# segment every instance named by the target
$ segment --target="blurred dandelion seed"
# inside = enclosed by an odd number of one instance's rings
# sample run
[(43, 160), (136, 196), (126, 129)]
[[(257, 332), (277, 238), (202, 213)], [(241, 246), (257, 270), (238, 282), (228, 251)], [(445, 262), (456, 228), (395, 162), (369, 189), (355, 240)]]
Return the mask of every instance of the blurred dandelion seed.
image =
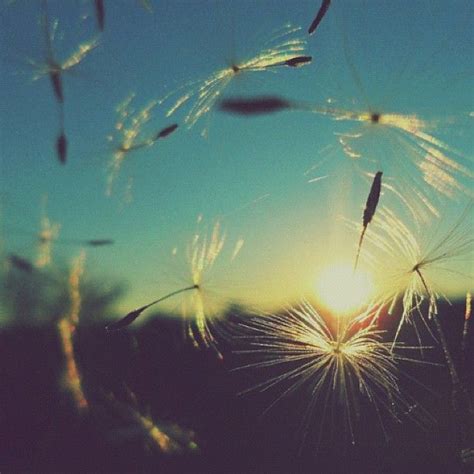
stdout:
[(53, 47), (54, 40), (57, 32), (58, 24), (58, 20), (54, 20), (50, 26), (50, 21), (48, 13), (48, 2), (45, 0), (42, 3), (42, 13), (40, 21), (44, 33), (45, 49), (45, 61), (41, 62), (31, 58), (27, 58), (27, 62), (32, 66), (35, 71), (31, 80), (35, 81), (48, 75), (53, 91), (54, 95), (59, 106), (59, 131), (57, 135), (55, 145), (57, 158), (61, 164), (65, 164), (67, 159), (67, 146), (68, 144), (64, 127), (64, 94), (62, 77), (63, 73), (71, 71), (79, 65), (98, 45), (98, 40), (94, 38), (86, 42), (81, 43), (74, 52), (62, 61), (56, 58)]
[(22, 257), (15, 254), (11, 254), (7, 256), (7, 263), (10, 265), (23, 272), (31, 274), (34, 270), (34, 264), (28, 260)]
[[(175, 296), (182, 295), (181, 310), (184, 321), (186, 335), (196, 348), (212, 349), (218, 357), (222, 357), (217, 347), (216, 334), (218, 329), (214, 323), (219, 315), (221, 308), (210, 308), (210, 302), (211, 292), (208, 287), (209, 281), (216, 262), (222, 254), (227, 235), (222, 231), (220, 222), (216, 221), (210, 231), (197, 229), (183, 252), (178, 247), (174, 247), (171, 252), (173, 257), (184, 256), (187, 269), (186, 286), (177, 290), (172, 291), (153, 301), (130, 312), (122, 318), (110, 324), (105, 328), (109, 331), (121, 330), (134, 322), (148, 308)], [(236, 242), (229, 258), (229, 264), (236, 259), (244, 244), (244, 238), (239, 238)], [(201, 214), (197, 220), (198, 227), (204, 222)]]
[(43, 268), (50, 265), (52, 261), (52, 246), (54, 241), (58, 238), (61, 225), (50, 221), (46, 213), (46, 199), (44, 199), (42, 206), (42, 213), (40, 221), (40, 231), (38, 235), (38, 252), (35, 264), (37, 268)]
[(62, 74), (70, 71), (77, 67), (99, 44), (98, 38), (91, 39), (78, 45), (77, 49), (62, 61), (56, 59), (53, 48), (54, 42), (58, 27), (58, 20), (51, 21), (51, 27), (47, 11), (47, 2), (43, 2), (43, 14), (41, 20), (44, 33), (46, 50), (46, 59), (43, 63), (28, 57), (28, 62), (35, 70), (33, 77), (33, 82), (46, 76), (50, 78), (54, 94), (58, 102), (62, 104), (64, 100), (62, 81)]
[(195, 435), (193, 431), (185, 429), (176, 424), (164, 423), (155, 421), (150, 415), (143, 415), (137, 406), (132, 406), (137, 404), (135, 394), (131, 393), (129, 395), (134, 405), (120, 401), (114, 395), (106, 395), (106, 399), (110, 406), (117, 416), (121, 423), (118, 428), (114, 429), (114, 436), (122, 436), (135, 439), (139, 437), (144, 439), (147, 446), (161, 453), (170, 455), (175, 454), (182, 454), (188, 452), (199, 452), (199, 447), (195, 441)]
[[(174, 132), (178, 128), (178, 124), (173, 124), (162, 129), (147, 138), (142, 138), (143, 129), (153, 117), (152, 111), (160, 103), (154, 99), (139, 111), (135, 111), (131, 104), (136, 94), (132, 93), (121, 103), (116, 108), (118, 119), (115, 125), (116, 135), (111, 135), (106, 138), (114, 145), (114, 151), (109, 166), (109, 174), (107, 180), (106, 193), (109, 197), (112, 193), (114, 183), (117, 178), (121, 167), (126, 157), (132, 152), (152, 146), (159, 140), (165, 138)], [(130, 194), (131, 190), (129, 188), (126, 193)]]
[(66, 390), (70, 393), (76, 407), (80, 411), (87, 409), (89, 405), (83, 390), (80, 372), (76, 362), (74, 350), (74, 335), (79, 319), (81, 305), (80, 284), (80, 280), (84, 272), (85, 254), (83, 250), (78, 257), (73, 260), (72, 266), (69, 278), (69, 283), (70, 309), (68, 314), (61, 318), (57, 324), (57, 328), (59, 333), (62, 351), (65, 359), (65, 366), (63, 378), (63, 383)]
[(197, 347), (213, 348), (220, 357), (220, 353), (216, 348), (215, 340), (210, 325), (210, 317), (207, 313), (205, 289), (203, 285), (206, 274), (210, 271), (222, 251), (227, 236), (221, 230), (220, 222), (218, 220), (214, 225), (210, 237), (206, 234), (196, 233), (193, 237), (187, 249), (187, 257), (190, 270), (190, 277), (194, 285), (198, 287), (198, 291), (189, 294), (187, 299), (183, 303), (183, 313), (187, 327), (187, 334), (190, 338), (193, 344)]
[[(394, 421), (400, 421), (397, 409), (409, 411), (410, 405), (400, 390), (397, 361), (420, 362), (405, 355), (398, 355), (392, 351), (392, 343), (382, 341), (383, 332), (371, 325), (360, 327), (352, 321), (344, 325), (338, 324), (337, 330), (333, 331), (313, 307), (304, 300), (298, 307), (289, 309), (283, 314), (273, 314), (256, 317), (240, 324), (248, 333), (244, 338), (250, 348), (239, 352), (260, 359), (237, 369), (255, 369), (260, 374), (271, 369), (273, 376), (244, 392), (257, 391), (263, 392), (277, 387), (282, 391), (267, 410), (284, 398), (307, 387), (310, 400), (304, 416), (302, 430), (303, 442), (309, 432), (313, 411), (321, 407), (320, 436), (328, 423), (333, 427), (334, 419), (328, 420), (330, 412), (338, 417), (337, 435), (348, 434), (352, 443), (356, 442), (354, 427), (362, 399), (370, 404), (371, 410), (375, 411), (384, 433), (387, 438), (382, 413)], [(401, 351), (412, 351), (412, 347), (397, 343), (394, 348)]]
[[(168, 118), (192, 99), (196, 98), (185, 117), (184, 122), (190, 129), (205, 115), (212, 110), (216, 102), (233, 79), (238, 76), (246, 73), (267, 71), (277, 67), (299, 67), (311, 62), (311, 57), (304, 55), (306, 47), (306, 40), (295, 35), (300, 32), (301, 28), (286, 24), (281, 30), (277, 31), (275, 35), (264, 44), (264, 48), (254, 56), (249, 59), (217, 71), (205, 79), (191, 82), (182, 87), (190, 89), (177, 99), (167, 112)], [(207, 127), (202, 132), (203, 136), (207, 135)], [(166, 100), (170, 94), (161, 100)]]

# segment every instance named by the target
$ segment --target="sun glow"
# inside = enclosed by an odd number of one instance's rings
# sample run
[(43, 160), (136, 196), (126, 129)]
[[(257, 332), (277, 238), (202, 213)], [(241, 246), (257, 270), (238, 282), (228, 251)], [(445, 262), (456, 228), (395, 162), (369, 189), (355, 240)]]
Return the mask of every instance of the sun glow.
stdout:
[(373, 291), (374, 287), (371, 277), (368, 273), (358, 269), (355, 272), (352, 266), (348, 264), (336, 264), (324, 268), (318, 276), (316, 287), (317, 296), (320, 302), (329, 309), (341, 313), (351, 313), (367, 303)]

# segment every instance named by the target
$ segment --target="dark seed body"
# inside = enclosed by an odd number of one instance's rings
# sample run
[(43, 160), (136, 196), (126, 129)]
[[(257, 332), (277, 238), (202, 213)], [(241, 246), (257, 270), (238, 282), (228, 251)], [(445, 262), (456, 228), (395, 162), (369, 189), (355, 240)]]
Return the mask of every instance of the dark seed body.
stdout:
[(310, 35), (314, 33), (320, 23), (325, 15), (326, 14), (331, 2), (331, 0), (323, 0), (317, 14), (315, 18), (311, 24), (308, 30), (308, 32)]
[(105, 22), (105, 11), (104, 4), (103, 0), (95, 0), (95, 6), (97, 22), (100, 30), (104, 32)]
[(178, 124), (173, 124), (163, 129), (158, 133), (157, 138), (162, 138), (166, 137), (172, 133), (178, 128)]
[(311, 62), (313, 57), (309, 56), (298, 56), (289, 60), (284, 63), (288, 66), (293, 67), (300, 67)]
[(242, 115), (253, 115), (273, 113), (286, 109), (291, 108), (291, 104), (285, 100), (275, 96), (261, 96), (263, 97), (248, 98), (250, 99), (242, 98), (226, 99), (221, 101), (219, 105), (220, 110)]
[(57, 155), (59, 160), (61, 164), (65, 164), (67, 159), (67, 140), (65, 135), (63, 131), (61, 133), (57, 139), (56, 145)]

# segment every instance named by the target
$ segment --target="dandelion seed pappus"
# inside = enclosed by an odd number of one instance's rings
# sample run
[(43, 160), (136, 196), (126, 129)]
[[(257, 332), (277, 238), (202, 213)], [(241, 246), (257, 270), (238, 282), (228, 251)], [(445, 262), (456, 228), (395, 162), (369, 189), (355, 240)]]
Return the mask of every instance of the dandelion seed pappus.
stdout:
[[(458, 97), (466, 84), (457, 76), (466, 76), (467, 52), (457, 52), (453, 60), (453, 75), (452, 79), (440, 74), (439, 66), (454, 54), (456, 35), (442, 26), (441, 15), (431, 12), (436, 8), (428, 2), (418, 2), (414, 9), (425, 15), (433, 15), (433, 29), (440, 33), (435, 44), (426, 44), (411, 20), (404, 20), (404, 30), (399, 32), (400, 23), (394, 19), (403, 14), (394, 4), (388, 7), (394, 18), (385, 11), (378, 24), (367, 23), (367, 18), (383, 6), (376, 2), (366, 2), (355, 9), (355, 5), (332, 5), (331, 18), (335, 38), (331, 44), (320, 42), (319, 59), (322, 64), (319, 75), (315, 77), (315, 90), (319, 98), (301, 106), (334, 121), (334, 138), (332, 149), (323, 152), (315, 167), (328, 166), (342, 158), (349, 163), (357, 174), (374, 174), (377, 170), (384, 173), (385, 188), (393, 202), (398, 202), (420, 222), (427, 222), (433, 217), (439, 217), (445, 202), (473, 196), (472, 187), (474, 175), (472, 151), (465, 139), (474, 132), (466, 110), (471, 105), (459, 103)], [(462, 21), (462, 9), (455, 12), (461, 19), (461, 29), (468, 29), (467, 20)], [(360, 34), (361, 25), (368, 29), (364, 35)], [(373, 39), (378, 33), (380, 37), (379, 43)], [(391, 46), (392, 42), (397, 42), (397, 48)], [(330, 61), (327, 70), (323, 66)]]
[[(216, 262), (223, 259), (222, 255), (226, 238), (226, 234), (222, 229), (218, 219), (210, 229), (202, 221), (202, 216), (198, 216), (197, 227), (189, 243), (184, 248), (173, 247), (171, 254), (175, 266), (180, 266), (184, 264), (186, 277), (181, 281), (175, 283), (175, 288), (157, 299), (130, 312), (122, 318), (108, 325), (106, 329), (110, 331), (120, 330), (130, 325), (146, 310), (150, 307), (179, 295), (181, 303), (181, 312), (184, 322), (186, 335), (196, 348), (212, 349), (220, 359), (222, 355), (217, 346), (218, 342), (217, 337), (222, 335), (220, 328), (220, 319), (221, 313), (225, 308), (223, 298), (215, 295), (210, 283)], [(244, 240), (240, 237), (228, 252), (226, 261), (229, 266), (236, 259), (244, 244)], [(179, 262), (181, 257), (185, 258), (183, 262)]]
[[(367, 424), (369, 419), (377, 423), (369, 423), (388, 439), (390, 424), (395, 423), (412, 410), (413, 402), (401, 389), (398, 362), (404, 361), (416, 364), (425, 364), (409, 355), (415, 348), (398, 343), (387, 342), (384, 332), (371, 324), (363, 326), (357, 323), (357, 319), (337, 321), (336, 329), (324, 319), (310, 303), (303, 301), (299, 305), (277, 314), (261, 314), (241, 322), (242, 333), (238, 354), (250, 362), (237, 366), (236, 370), (254, 373), (257, 379), (264, 379), (241, 393), (247, 395), (266, 392), (272, 401), (265, 410), (276, 409), (287, 399), (293, 405), (296, 399), (305, 402), (299, 418), (292, 423), (298, 433), (296, 442), (300, 451), (308, 444), (319, 446), (328, 443), (342, 446), (348, 441), (353, 444), (357, 443), (357, 434), (361, 432), (361, 423)], [(417, 423), (423, 424), (424, 414), (419, 413)]]
[(432, 222), (427, 233), (427, 227), (421, 229), (413, 225), (408, 225), (400, 219), (396, 213), (384, 207), (379, 210), (373, 222), (371, 231), (366, 237), (366, 253), (360, 257), (366, 262), (367, 267), (373, 269), (376, 285), (376, 298), (381, 305), (389, 307), (389, 313), (393, 310), (397, 302), (401, 301), (402, 311), (395, 338), (397, 339), (403, 326), (407, 325), (412, 327), (421, 345), (418, 326), (421, 321), (423, 326), (428, 327), (428, 320), (438, 315), (438, 300), (443, 299), (448, 300), (448, 282), (452, 286), (455, 282), (472, 280), (472, 269), (460, 269), (466, 260), (474, 252), (474, 240), (471, 236), (473, 201), (470, 201), (458, 218), (441, 232), (438, 227), (440, 222)]
[[(178, 98), (168, 110), (166, 115), (169, 117), (189, 103), (184, 119), (184, 123), (189, 128), (193, 127), (198, 121), (213, 110), (217, 102), (234, 78), (251, 73), (269, 71), (282, 67), (297, 68), (311, 62), (311, 57), (305, 54), (306, 48), (306, 40), (301, 32), (301, 28), (288, 24), (273, 34), (271, 38), (264, 43), (260, 51), (247, 59), (235, 62), (225, 68), (216, 71), (204, 79), (190, 82), (182, 87), (186, 92)], [(174, 93), (169, 94), (160, 101), (166, 101), (170, 96), (173, 97), (180, 89)], [(207, 136), (209, 128), (205, 127), (202, 131), (202, 136)]]

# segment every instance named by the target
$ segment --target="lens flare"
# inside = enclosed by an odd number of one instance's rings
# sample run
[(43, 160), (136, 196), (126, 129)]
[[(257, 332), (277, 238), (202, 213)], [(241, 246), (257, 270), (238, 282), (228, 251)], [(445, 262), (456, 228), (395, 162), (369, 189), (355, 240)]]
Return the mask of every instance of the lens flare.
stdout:
[(346, 314), (354, 311), (361, 307), (368, 302), (373, 291), (373, 283), (369, 274), (360, 270), (354, 272), (353, 267), (349, 264), (336, 264), (327, 267), (320, 272), (316, 284), (316, 288), (317, 296), (321, 304), (338, 313)]

